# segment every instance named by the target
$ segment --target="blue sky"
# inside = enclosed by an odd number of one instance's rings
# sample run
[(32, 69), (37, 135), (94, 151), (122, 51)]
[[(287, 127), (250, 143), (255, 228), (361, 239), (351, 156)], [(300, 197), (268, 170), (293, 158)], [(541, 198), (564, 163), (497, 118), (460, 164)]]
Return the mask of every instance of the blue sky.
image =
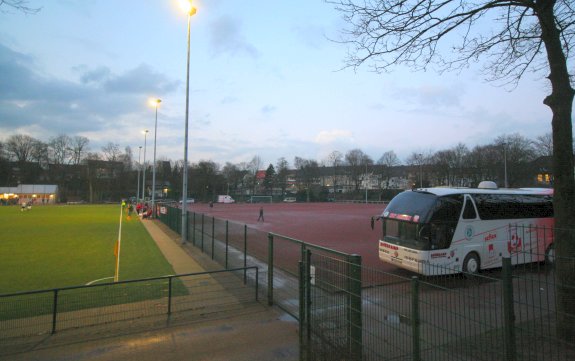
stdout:
[[(329, 39), (338, 39), (345, 25), (339, 13), (322, 0), (267, 1), (263, 0), (199, 0), (194, 3), (199, 12), (192, 18), (191, 39), (189, 161), (212, 160), (220, 164), (247, 162), (258, 155), (266, 165), (284, 156), (292, 165), (295, 156), (323, 161), (334, 149), (344, 153), (357, 147), (376, 160), (386, 151), (394, 150), (403, 162), (410, 154), (447, 149), (461, 142), (471, 147), (490, 143), (499, 135), (517, 133), (532, 139), (551, 131), (551, 112), (542, 102), (549, 88), (545, 80), (529, 75), (513, 91), (484, 82), (477, 66), (460, 73), (412, 72), (402, 67), (384, 75), (371, 72), (369, 68), (343, 69), (347, 48)], [(130, 145), (136, 158), (144, 140), (143, 129), (153, 130), (155, 115), (147, 100), (152, 97), (162, 98), (158, 116), (157, 158), (183, 159), (185, 103), (186, 49), (187, 19), (175, 0), (54, 0), (50, 1), (30, 0), (29, 5), (43, 8), (36, 15), (27, 15), (2, 8), (0, 12), (0, 141), (13, 134), (27, 134), (45, 141), (59, 134), (87, 136), (93, 153), (112, 140), (123, 148)], [(153, 134), (149, 133), (147, 140), (148, 160), (152, 151)]]

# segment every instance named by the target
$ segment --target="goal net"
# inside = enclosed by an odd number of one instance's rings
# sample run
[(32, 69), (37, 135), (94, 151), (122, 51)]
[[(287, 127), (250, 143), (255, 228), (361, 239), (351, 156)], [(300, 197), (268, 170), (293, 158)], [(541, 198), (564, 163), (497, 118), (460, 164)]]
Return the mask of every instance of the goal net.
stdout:
[(252, 203), (272, 203), (272, 196), (251, 196), (250, 201)]

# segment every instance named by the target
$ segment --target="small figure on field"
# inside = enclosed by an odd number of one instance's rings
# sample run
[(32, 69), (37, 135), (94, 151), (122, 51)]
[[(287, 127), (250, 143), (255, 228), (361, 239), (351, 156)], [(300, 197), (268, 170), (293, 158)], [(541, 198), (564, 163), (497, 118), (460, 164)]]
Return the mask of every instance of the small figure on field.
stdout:
[(266, 222), (264, 220), (264, 214), (263, 207), (260, 207), (259, 214), (258, 223), (261, 219), (262, 222)]
[(133, 207), (132, 203), (129, 203), (127, 207), (128, 214), (127, 215), (127, 220), (131, 220), (131, 216), (133, 211)]

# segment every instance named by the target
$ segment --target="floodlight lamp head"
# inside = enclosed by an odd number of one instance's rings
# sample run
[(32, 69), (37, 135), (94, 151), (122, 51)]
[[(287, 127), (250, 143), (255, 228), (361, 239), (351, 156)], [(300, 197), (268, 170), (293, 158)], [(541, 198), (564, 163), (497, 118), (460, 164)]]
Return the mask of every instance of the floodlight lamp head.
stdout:
[(161, 102), (161, 99), (157, 98), (153, 98), (149, 99), (149, 105), (152, 107), (158, 107)]
[(192, 0), (180, 0), (179, 2), (181, 7), (189, 16), (193, 16), (196, 12), (196, 8), (192, 6)]

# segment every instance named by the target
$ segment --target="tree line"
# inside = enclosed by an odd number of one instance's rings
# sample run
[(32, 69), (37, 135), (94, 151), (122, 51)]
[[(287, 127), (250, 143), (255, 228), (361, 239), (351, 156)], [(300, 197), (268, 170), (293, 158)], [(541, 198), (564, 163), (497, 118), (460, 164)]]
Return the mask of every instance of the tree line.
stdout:
[[(219, 164), (210, 160), (204, 160), (189, 164), (190, 179), (189, 196), (200, 201), (213, 200), (217, 194), (231, 194), (239, 197), (258, 194), (273, 195), (300, 192), (300, 198), (307, 200), (326, 200), (329, 190), (318, 188), (318, 179), (331, 175), (331, 185), (323, 184), (324, 188), (331, 187), (334, 192), (345, 186), (348, 197), (353, 197), (360, 193), (365, 185), (365, 174), (376, 175), (379, 183), (369, 188), (382, 190), (392, 187), (390, 181), (397, 173), (400, 166), (421, 167), (420, 178), (413, 180), (424, 185), (473, 186), (483, 180), (503, 180), (504, 166), (507, 170), (509, 186), (525, 186), (525, 165), (541, 157), (551, 156), (553, 152), (552, 134), (547, 134), (531, 139), (515, 134), (498, 136), (491, 143), (470, 148), (462, 143), (447, 149), (437, 151), (413, 152), (402, 161), (393, 150), (384, 151), (379, 158), (374, 158), (357, 148), (344, 153), (334, 150), (325, 159), (317, 160), (295, 156), (291, 165), (285, 157), (279, 158), (275, 164), (264, 165), (259, 155), (246, 162)], [(142, 188), (146, 197), (151, 196), (152, 163), (148, 160), (143, 164), (134, 158), (132, 150), (128, 145), (122, 150), (119, 144), (109, 142), (97, 152), (91, 151), (89, 138), (62, 134), (43, 141), (27, 135), (15, 134), (0, 143), (0, 185), (13, 186), (19, 183), (36, 183), (59, 184), (62, 200), (83, 200), (93, 202), (113, 200), (136, 194), (138, 186)], [(156, 167), (157, 197), (181, 198), (183, 160), (173, 161), (165, 158), (157, 160)]]

